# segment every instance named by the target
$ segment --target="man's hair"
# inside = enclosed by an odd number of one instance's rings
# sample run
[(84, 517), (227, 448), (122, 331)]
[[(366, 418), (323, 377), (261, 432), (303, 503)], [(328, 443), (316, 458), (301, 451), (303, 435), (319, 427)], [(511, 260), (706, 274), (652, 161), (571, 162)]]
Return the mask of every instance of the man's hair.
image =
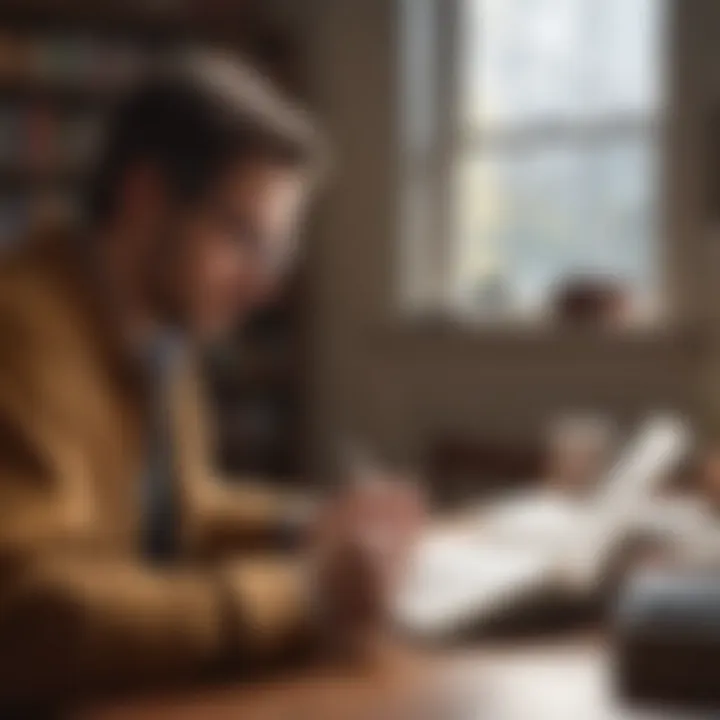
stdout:
[(118, 188), (127, 169), (138, 162), (148, 163), (159, 172), (173, 196), (183, 203), (201, 199), (231, 164), (241, 160), (261, 159), (299, 169), (311, 176), (317, 173), (323, 153), (319, 136), (308, 116), (285, 97), (261, 75), (235, 58), (205, 55), (189, 57), (175, 64), (172, 70), (161, 70), (148, 77), (120, 102), (109, 128), (90, 187), (88, 213), (92, 222), (106, 220), (115, 210)]

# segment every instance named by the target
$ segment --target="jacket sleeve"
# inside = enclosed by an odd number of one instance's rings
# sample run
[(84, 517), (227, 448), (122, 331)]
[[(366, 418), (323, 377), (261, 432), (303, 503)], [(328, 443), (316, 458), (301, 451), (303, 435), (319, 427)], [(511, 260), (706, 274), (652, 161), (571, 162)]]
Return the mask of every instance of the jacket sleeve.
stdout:
[(52, 698), (197, 678), (207, 672), (244, 663), (257, 666), (311, 645), (311, 627), (305, 605), (304, 572), (284, 561), (263, 560), (231, 564), (204, 573), (196, 570), (154, 571), (132, 563), (71, 556), (55, 557), (48, 555), (27, 568), (2, 590), (0, 621), (0, 700), (7, 702), (42, 697)]
[(280, 656), (306, 637), (304, 572), (285, 561), (259, 560), (254, 566), (190, 567), (174, 570), (154, 569), (128, 558), (101, 555), (93, 545), (93, 516), (85, 501), (86, 468), (69, 424), (61, 421), (64, 411), (58, 396), (40, 391), (38, 383), (42, 370), (17, 353), (5, 351), (10, 345), (0, 348), (0, 704), (155, 682), (179, 680), (243, 658), (252, 663)]
[(315, 510), (313, 502), (307, 497), (265, 487), (261, 482), (243, 478), (220, 478), (210, 475), (204, 484), (203, 499), (198, 505), (199, 512), (198, 519), (200, 531), (197, 538), (196, 551), (201, 558), (219, 558), (231, 556), (241, 550), (256, 550), (281, 551), (294, 550), (301, 547)]

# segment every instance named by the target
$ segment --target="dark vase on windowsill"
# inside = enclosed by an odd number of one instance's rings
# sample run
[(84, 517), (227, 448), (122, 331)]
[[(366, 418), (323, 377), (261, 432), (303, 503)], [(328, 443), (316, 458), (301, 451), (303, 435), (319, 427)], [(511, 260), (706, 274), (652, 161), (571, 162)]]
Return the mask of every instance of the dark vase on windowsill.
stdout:
[(555, 320), (561, 324), (579, 327), (610, 329), (623, 329), (629, 324), (631, 317), (631, 302), (627, 288), (617, 282), (608, 279), (579, 278), (565, 281), (557, 290), (553, 304)]

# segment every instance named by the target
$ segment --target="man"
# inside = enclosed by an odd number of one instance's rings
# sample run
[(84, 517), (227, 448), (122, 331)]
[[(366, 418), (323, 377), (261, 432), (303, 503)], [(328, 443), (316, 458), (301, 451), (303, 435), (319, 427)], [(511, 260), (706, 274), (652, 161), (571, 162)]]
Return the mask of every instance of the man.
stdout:
[(5, 260), (0, 273), (0, 700), (11, 701), (185, 678), (241, 663), (255, 667), (309, 644), (330, 627), (347, 641), (378, 625), (385, 611), (386, 566), (362, 552), (357, 542), (362, 524), (350, 500), (339, 501), (307, 535), (320, 543), (314, 568), (304, 559), (276, 558), (270, 551), (286, 544), (307, 509), (300, 503), (258, 488), (236, 488), (211, 477), (192, 349), (224, 331), (271, 296), (293, 254), (293, 231), (316, 170), (317, 139), (306, 118), (255, 75), (227, 60), (200, 60), (147, 82), (121, 104), (90, 188), (86, 227), (79, 233), (40, 239)]

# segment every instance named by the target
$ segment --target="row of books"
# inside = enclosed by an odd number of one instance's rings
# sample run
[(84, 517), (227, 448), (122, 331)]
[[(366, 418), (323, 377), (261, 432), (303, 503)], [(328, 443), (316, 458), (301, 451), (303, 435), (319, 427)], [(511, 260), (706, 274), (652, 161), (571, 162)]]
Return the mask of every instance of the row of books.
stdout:
[(71, 35), (43, 36), (25, 36), (17, 34), (0, 33), (0, 82), (35, 82), (45, 85), (73, 86), (103, 89), (120, 87), (133, 78), (143, 67), (147, 60), (147, 53), (135, 43), (104, 40), (91, 37)]
[(78, 172), (86, 167), (96, 148), (101, 130), (101, 121), (96, 113), (70, 112), (42, 103), (24, 105), (8, 103), (0, 106), (0, 170), (23, 171), (34, 173), (51, 172), (57, 170), (64, 172)]
[(3, 195), (0, 199), (0, 248), (8, 248), (23, 240), (33, 229), (59, 220), (76, 218), (79, 211), (77, 200), (74, 194), (50, 192), (30, 194)]

